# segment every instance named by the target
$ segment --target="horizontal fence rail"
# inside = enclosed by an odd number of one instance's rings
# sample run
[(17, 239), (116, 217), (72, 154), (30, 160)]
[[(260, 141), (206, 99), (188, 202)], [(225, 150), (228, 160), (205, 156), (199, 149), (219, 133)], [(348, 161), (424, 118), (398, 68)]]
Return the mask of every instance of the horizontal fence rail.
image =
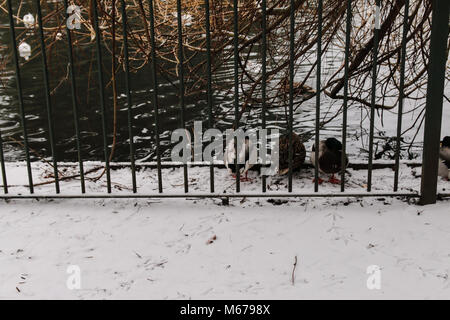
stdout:
[[(111, 195), (103, 194), (93, 195), (95, 194), (85, 195), (0, 195), (0, 199), (78, 199), (82, 198), (95, 199), (107, 199), (120, 198), (124, 199), (157, 198), (214, 198), (218, 199), (225, 198), (317, 198), (315, 197), (322, 198), (327, 197), (331, 198), (344, 197), (350, 198), (355, 197), (394, 197), (417, 198), (421, 196), (416, 193), (396, 193), (392, 192), (382, 193), (372, 193), (350, 193), (346, 194), (340, 193), (306, 193), (302, 194), (290, 193), (256, 194), (252, 193), (218, 194), (211, 193), (197, 194), (193, 193), (188, 195), (184, 194), (150, 194), (146, 195), (132, 194), (127, 195), (123, 194)], [(439, 196), (448, 197), (450, 194), (442, 194)]]
[[(40, 44), (39, 52), (32, 52), (41, 58), (42, 88), (45, 98), (45, 108), (48, 121), (46, 128), (51, 155), (55, 194), (36, 194), (31, 152), (27, 122), (28, 100), (24, 99), (21, 58), (19, 47), (24, 28), (18, 25), (19, 19), (12, 0), (6, 0), (10, 39), (9, 48), (12, 59), (22, 134), (22, 143), (27, 170), (29, 194), (11, 194), (8, 176), (8, 163), (5, 158), (4, 137), (0, 129), (0, 155), (3, 190), (0, 199), (151, 198), (189, 198), (278, 197), (282, 198), (339, 197), (390, 197), (423, 198), (426, 193), (426, 203), (434, 203), (438, 197), (449, 197), (450, 194), (436, 192), (438, 148), (447, 52), (447, 39), (442, 29), (448, 30), (448, 2), (434, 0), (432, 21), (430, 74), (427, 99), (422, 192), (400, 190), (399, 185), (405, 91), (405, 75), (408, 35), (411, 28), (410, 13), (410, 0), (402, 0), (401, 45), (399, 60), (398, 111), (393, 164), (374, 163), (375, 121), (379, 115), (376, 106), (379, 75), (380, 42), (387, 29), (380, 13), (384, 2), (373, 0), (374, 15), (369, 78), (370, 82), (369, 131), (368, 158), (367, 163), (350, 162), (348, 169), (367, 169), (366, 192), (355, 192), (346, 188), (347, 166), (341, 166), (336, 173), (340, 176), (338, 192), (322, 192), (320, 187), (321, 141), (324, 136), (321, 120), (324, 109), (322, 97), (328, 89), (323, 87), (322, 78), (323, 58), (327, 49), (321, 40), (330, 31), (323, 26), (326, 15), (323, 0), (315, 0), (317, 33), (311, 36), (317, 37), (314, 49), (317, 58), (313, 63), (315, 74), (315, 110), (312, 161), (314, 183), (312, 192), (296, 192), (293, 187), (294, 159), (294, 129), (296, 74), (295, 64), (300, 53), (295, 46), (298, 26), (297, 16), (302, 9), (301, 1), (288, 0), (283, 13), (288, 19), (289, 46), (287, 50), (288, 62), (285, 66), (287, 77), (286, 129), (288, 140), (287, 191), (270, 191), (266, 174), (261, 176), (261, 192), (240, 192), (244, 180), (241, 170), (236, 170), (234, 192), (220, 194), (216, 169), (224, 167), (223, 163), (202, 162), (208, 167), (208, 192), (192, 191), (189, 166), (200, 164), (195, 162), (187, 163), (164, 162), (162, 158), (161, 132), (166, 131), (161, 124), (165, 110), (159, 98), (162, 72), (157, 52), (165, 48), (156, 42), (160, 31), (155, 21), (159, 2), (152, 0), (140, 3), (149, 44), (144, 50), (149, 65), (148, 80), (148, 111), (155, 117), (152, 121), (155, 163), (147, 167), (137, 161), (135, 139), (134, 83), (130, 77), (136, 66), (132, 58), (130, 34), (135, 22), (129, 15), (128, 0), (113, 1), (112, 16), (118, 18), (116, 25), (104, 26), (101, 19), (105, 14), (99, 1), (92, 0), (92, 34), (95, 63), (92, 67), (97, 71), (96, 87), (93, 91), (98, 97), (103, 154), (101, 175), (95, 180), (106, 179), (106, 194), (94, 194), (86, 191), (87, 173), (82, 129), (80, 123), (80, 91), (77, 84), (77, 67), (80, 63), (74, 47), (74, 32), (67, 23), (64, 29), (67, 54), (67, 79), (70, 89), (71, 112), (73, 119), (74, 141), (77, 157), (77, 177), (80, 181), (80, 194), (65, 191), (60, 169), (70, 165), (59, 160), (56, 149), (55, 104), (52, 100), (50, 83), (53, 79), (47, 57), (51, 49), (45, 39), (50, 27), (45, 24), (50, 21), (41, 7), (41, 0), (32, 1), (37, 20), (34, 24)], [(184, 13), (185, 0), (174, 0), (174, 24), (176, 39), (176, 81), (180, 129), (188, 130), (187, 87), (191, 78), (186, 68), (192, 61), (185, 56), (191, 45), (186, 40), (186, 27), (192, 18)], [(238, 18), (242, 9), (238, 0), (229, 0), (233, 18), (233, 28), (230, 37), (232, 66), (233, 123), (229, 126), (236, 130), (244, 126), (242, 114), (248, 103), (242, 96), (242, 57), (241, 46), (243, 41), (249, 41), (242, 33), (248, 26)], [(119, 73), (119, 63), (123, 69), (127, 118), (129, 161), (121, 164), (113, 163), (113, 151), (108, 136), (111, 129), (108, 124), (115, 120), (116, 114), (109, 111), (110, 98), (106, 91), (116, 86), (116, 77)], [(268, 71), (268, 33), (277, 31), (268, 27), (268, 17), (276, 12), (271, 1), (260, 0), (258, 10), (261, 14), (260, 23), (254, 28), (256, 52), (261, 62), (260, 102), (261, 106), (259, 125), (263, 130), (268, 127), (269, 106), (267, 96), (270, 81), (274, 75), (272, 70)], [(354, 23), (355, 0), (347, 0), (344, 7), (343, 59), (342, 64), (343, 80), (342, 119), (340, 131), (342, 147), (339, 157), (342, 164), (347, 163), (348, 137), (348, 121), (351, 88), (350, 79), (354, 70), (351, 64), (351, 36)], [(214, 51), (212, 45), (216, 34), (212, 32), (214, 21), (212, 13), (214, 0), (204, 0), (204, 46), (206, 78), (204, 82), (206, 102), (205, 112), (208, 129), (214, 129), (219, 121), (217, 105), (214, 98)], [(130, 169), (131, 194), (113, 192), (111, 171), (124, 166)], [(373, 169), (393, 168), (393, 191), (373, 191)], [(183, 169), (183, 193), (168, 192), (163, 171), (166, 167)], [(141, 193), (137, 177), (138, 172), (145, 169), (156, 170), (157, 191), (153, 194)], [(106, 52), (102, 32), (107, 26), (114, 36), (121, 31), (122, 37), (111, 47), (113, 59), (111, 68), (104, 60)], [(238, 138), (234, 136), (234, 168), (239, 166), (240, 149)], [(69, 20), (70, 2), (63, 0), (65, 20)], [(105, 77), (111, 71), (112, 79), (109, 83)], [(418, 168), (423, 163), (409, 164)]]

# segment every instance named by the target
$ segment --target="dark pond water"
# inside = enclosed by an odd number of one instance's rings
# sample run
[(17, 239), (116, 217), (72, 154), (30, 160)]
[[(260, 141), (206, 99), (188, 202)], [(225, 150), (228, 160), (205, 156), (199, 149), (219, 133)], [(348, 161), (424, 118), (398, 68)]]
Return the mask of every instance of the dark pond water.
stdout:
[[(103, 160), (102, 123), (100, 109), (99, 87), (97, 79), (96, 61), (91, 47), (76, 51), (76, 73), (77, 99), (79, 107), (82, 153), (85, 160)], [(52, 96), (52, 100), (57, 156), (60, 161), (75, 161), (77, 157), (74, 122), (72, 107), (70, 81), (65, 81), (60, 85), (58, 81), (66, 74), (67, 62), (67, 49), (65, 41), (60, 41), (54, 49), (49, 60), (51, 88), (59, 87)], [(48, 124), (43, 77), (42, 61), (39, 57), (21, 65), (21, 69), (24, 103), (30, 147), (36, 151), (31, 153), (34, 159), (39, 155), (46, 157), (50, 156), (50, 147), (48, 141)], [(151, 97), (153, 85), (149, 68), (145, 68), (131, 76), (133, 107), (133, 131), (135, 135), (136, 153), (138, 159), (146, 157), (152, 159), (154, 154), (155, 118)], [(5, 153), (8, 160), (24, 159), (22, 147), (13, 143), (11, 139), (22, 141), (23, 137), (19, 111), (16, 84), (12, 65), (8, 65), (7, 72), (2, 75), (3, 85), (0, 90), (0, 126), (5, 144)], [(160, 114), (161, 127), (160, 131), (162, 146), (169, 146), (170, 132), (174, 129), (180, 127), (180, 112), (178, 90), (171, 85), (160, 80), (159, 90)], [(127, 109), (123, 74), (119, 74), (118, 81), (119, 102), (117, 144), (114, 160), (119, 161), (127, 160), (128, 146)], [(186, 119), (188, 123), (196, 119), (205, 120), (206, 94), (186, 99)], [(111, 85), (105, 89), (107, 100), (108, 141), (112, 143), (113, 103)], [(0, 43), (10, 45), (9, 29), (3, 27), (0, 31)], [(216, 108), (228, 103), (225, 99), (216, 93), (214, 96)], [(109, 59), (105, 53), (105, 68), (108, 72), (107, 79), (110, 73)], [(7, 23), (7, 17), (2, 13), (0, 21), (4, 27)], [(32, 48), (32, 55), (39, 54), (40, 47)], [(91, 67), (91, 77), (87, 76)], [(33, 33), (32, 38), (39, 39)], [(21, 58), (21, 63), (26, 62)]]
[[(79, 106), (82, 154), (84, 160), (103, 160), (103, 140), (95, 55), (92, 47), (75, 49), (77, 98)], [(51, 88), (57, 87), (51, 97), (53, 109), (57, 158), (60, 161), (77, 161), (76, 141), (72, 108), (70, 81), (58, 82), (67, 72), (67, 50), (65, 38), (50, 49), (50, 71)], [(34, 150), (31, 154), (32, 160), (51, 157), (50, 146), (48, 140), (48, 127), (43, 80), (42, 61), (39, 57), (26, 62), (21, 57), (21, 70), (25, 111), (30, 147)], [(152, 90), (151, 71), (148, 66), (131, 75), (133, 122), (133, 130), (135, 137), (136, 159), (141, 160), (155, 160), (155, 116), (151, 99)], [(0, 89), (0, 127), (3, 137), (6, 160), (25, 160), (23, 147), (13, 142), (23, 140), (13, 66), (9, 65), (5, 73), (1, 75), (2, 85)], [(180, 127), (179, 89), (159, 75), (160, 135), (164, 160), (169, 160), (171, 131)], [(129, 156), (127, 117), (127, 109), (123, 73), (118, 76), (119, 103), (117, 145), (113, 161), (127, 161)], [(225, 92), (214, 91), (213, 96), (215, 126), (221, 129), (231, 128), (233, 121), (233, 96)], [(186, 98), (186, 119), (188, 127), (196, 120), (204, 121), (206, 129), (208, 111), (206, 91), (197, 95)], [(297, 133), (313, 131), (315, 115), (315, 103), (313, 99), (301, 108), (294, 116), (294, 127)], [(285, 108), (273, 109), (268, 113), (268, 126), (282, 129), (286, 127)], [(226, 65), (214, 73), (214, 81), (220, 84), (233, 85), (233, 65)], [(111, 86), (105, 89), (107, 100), (108, 143), (112, 143), (112, 115), (113, 103)], [(10, 45), (10, 40), (7, 15), (2, 12), (0, 16), (0, 43)], [(335, 122), (330, 123), (322, 133), (339, 137), (341, 130), (339, 117)], [(339, 55), (332, 53), (333, 59), (323, 61), (323, 74), (326, 75), (336, 68), (336, 60), (340, 59)], [(254, 111), (249, 118), (243, 120), (249, 125), (256, 125), (260, 120), (260, 112)], [(104, 70), (108, 70), (106, 78), (110, 75), (109, 56), (106, 52)], [(258, 67), (260, 57), (256, 53), (252, 55), (252, 62)], [(40, 48), (36, 43), (32, 49), (33, 56), (39, 54)], [(38, 41), (38, 33), (28, 35)], [(349, 127), (349, 136), (354, 132)], [(360, 123), (356, 122), (355, 131)]]

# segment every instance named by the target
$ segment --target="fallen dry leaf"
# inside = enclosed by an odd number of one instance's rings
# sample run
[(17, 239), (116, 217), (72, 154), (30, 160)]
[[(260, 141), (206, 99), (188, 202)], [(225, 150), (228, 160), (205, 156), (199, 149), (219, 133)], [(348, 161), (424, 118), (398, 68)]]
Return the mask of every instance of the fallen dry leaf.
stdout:
[(217, 236), (215, 235), (209, 239), (206, 243), (207, 245), (212, 244), (216, 239), (217, 241)]

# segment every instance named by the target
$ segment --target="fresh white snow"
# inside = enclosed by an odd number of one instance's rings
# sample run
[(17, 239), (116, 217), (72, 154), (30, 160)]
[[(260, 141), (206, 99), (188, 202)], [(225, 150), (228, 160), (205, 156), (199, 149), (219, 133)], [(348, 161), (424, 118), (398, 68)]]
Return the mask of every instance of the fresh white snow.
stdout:
[[(25, 299), (51, 298), (64, 299), (251, 299), (360, 298), (364, 299), (399, 298), (427, 299), (432, 298), (450, 299), (450, 211), (449, 200), (440, 201), (435, 205), (422, 207), (402, 198), (371, 198), (251, 199), (230, 199), (230, 205), (225, 207), (220, 199), (84, 200), (13, 200), (0, 202), (0, 298)], [(7, 169), (11, 194), (26, 193), (26, 170), (23, 164), (9, 164)], [(194, 167), (189, 170), (191, 191), (196, 192), (209, 191), (209, 169)], [(420, 183), (420, 168), (411, 169), (403, 164), (400, 179), (402, 191), (418, 190)], [(181, 193), (183, 180), (182, 169), (168, 169), (163, 171), (165, 192)], [(113, 193), (128, 193), (131, 182), (129, 168), (112, 171)], [(156, 169), (138, 171), (139, 193), (156, 193)], [(379, 191), (392, 191), (393, 170), (384, 169), (374, 171), (374, 190)], [(294, 175), (294, 192), (311, 192), (313, 187), (311, 181), (312, 171), (306, 170)], [(234, 187), (233, 180), (225, 170), (216, 170), (217, 192), (231, 193)], [(349, 190), (363, 192), (367, 172), (350, 170)], [(381, 290), (369, 290), (367, 268), (373, 264), (381, 268)], [(66, 283), (71, 274), (67, 273), (68, 266), (80, 267), (81, 286), (79, 290), (69, 290)], [(275, 177), (268, 180), (271, 190), (284, 192), (288, 177)], [(255, 192), (260, 189), (259, 178), (252, 171), (253, 183), (242, 183), (242, 191)], [(79, 193), (79, 181), (73, 180), (61, 184), (63, 193)], [(97, 182), (87, 181), (89, 192), (105, 192), (105, 183), (103, 179)], [(43, 164), (34, 164), (34, 177), (37, 182), (47, 180)], [(53, 185), (36, 188), (38, 194), (53, 193)], [(449, 182), (439, 181), (439, 192), (448, 192)], [(325, 185), (321, 191), (338, 192), (339, 186)], [(292, 284), (292, 275), (295, 256), (298, 260)], [(69, 169), (66, 174), (74, 173), (77, 169)]]

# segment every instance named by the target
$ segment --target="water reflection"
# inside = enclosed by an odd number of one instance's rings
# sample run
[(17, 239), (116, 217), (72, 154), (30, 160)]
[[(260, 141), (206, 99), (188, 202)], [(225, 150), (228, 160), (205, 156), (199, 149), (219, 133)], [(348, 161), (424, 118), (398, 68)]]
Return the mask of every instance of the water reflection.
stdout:
[[(76, 72), (77, 100), (79, 107), (82, 156), (84, 160), (103, 160), (103, 152), (102, 123), (99, 102), (99, 92), (95, 56), (92, 47), (75, 47), (74, 52), (76, 63)], [(57, 161), (77, 161), (77, 154), (70, 81), (59, 81), (67, 76), (68, 63), (65, 38), (47, 49), (50, 53), (50, 86), (53, 90), (51, 99), (53, 107)], [(25, 109), (30, 146), (33, 150), (31, 156), (33, 160), (51, 156), (48, 138), (48, 128), (42, 67), (40, 58), (29, 60), (21, 69)], [(155, 160), (155, 112), (151, 100), (152, 90), (151, 71), (147, 65), (137, 73), (131, 73), (133, 126), (136, 160)], [(0, 127), (5, 145), (5, 157), (7, 161), (24, 160), (24, 149), (13, 141), (22, 141), (22, 134), (16, 89), (16, 83), (12, 67), (10, 64), (7, 70), (0, 75), (2, 86), (0, 86)], [(160, 134), (162, 156), (163, 160), (169, 160), (171, 143), (170, 136), (173, 130), (180, 127), (180, 110), (177, 84), (176, 78), (171, 84), (159, 73)], [(117, 143), (113, 161), (127, 161), (129, 156), (128, 117), (123, 74), (119, 74), (117, 81), (118, 95), (117, 121), (118, 125)], [(215, 126), (223, 130), (230, 128), (234, 121), (233, 96), (227, 90), (213, 92)], [(206, 129), (208, 116), (206, 88), (198, 94), (186, 97), (186, 119), (188, 128), (197, 120), (203, 121)], [(315, 100), (312, 99), (302, 105), (294, 114), (294, 130), (299, 134), (313, 134), (315, 126)], [(331, 48), (324, 54), (322, 75), (324, 79), (333, 73), (340, 64), (343, 58), (341, 50)], [(286, 127), (286, 116), (284, 107), (269, 109), (267, 117), (268, 127), (278, 128), (283, 131)], [(233, 81), (233, 64), (225, 65), (214, 73), (214, 82), (225, 88), (231, 88)], [(358, 112), (350, 112), (348, 133), (352, 141), (358, 141), (359, 137), (358, 133), (365, 125)], [(107, 99), (107, 120), (108, 143), (112, 143), (113, 103), (111, 84), (106, 86), (105, 91)], [(338, 116), (322, 130), (321, 135), (340, 137), (342, 120)], [(261, 122), (260, 109), (256, 108), (242, 118), (243, 125), (256, 126)], [(0, 17), (0, 43), (9, 45), (9, 31), (7, 27), (7, 15), (2, 13)], [(322, 103), (323, 114), (332, 113), (341, 107), (341, 102), (333, 102), (323, 96)], [(260, 70), (259, 56), (255, 53), (250, 55), (249, 65), (254, 73)], [(104, 67), (105, 79), (109, 79), (111, 67), (109, 52), (104, 52)], [(359, 153), (356, 142), (349, 145), (350, 152)], [(32, 48), (32, 56), (38, 55), (40, 51), (40, 47)], [(312, 65), (305, 65), (303, 69), (306, 73)], [(302, 78), (302, 67), (297, 77)], [(38, 34), (30, 35), (36, 39)]]

